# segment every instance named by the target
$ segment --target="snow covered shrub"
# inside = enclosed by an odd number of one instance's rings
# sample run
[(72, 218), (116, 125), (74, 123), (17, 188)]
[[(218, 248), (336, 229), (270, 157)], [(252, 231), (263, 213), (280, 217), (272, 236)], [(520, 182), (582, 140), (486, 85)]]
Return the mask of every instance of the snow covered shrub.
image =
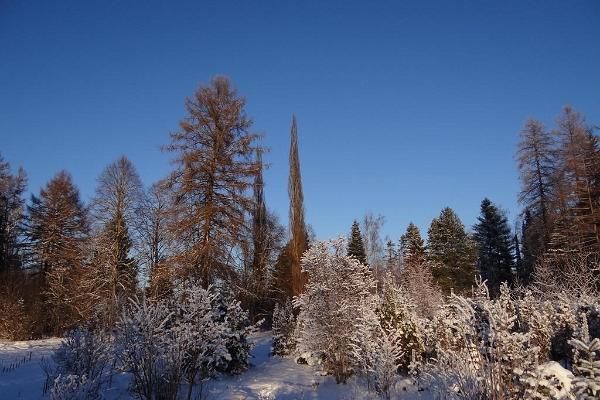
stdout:
[(334, 375), (338, 383), (344, 382), (361, 363), (358, 358), (364, 352), (359, 350), (372, 336), (378, 325), (376, 313), (377, 299), (375, 292), (375, 282), (368, 268), (353, 257), (347, 256), (344, 237), (326, 242), (315, 242), (302, 258), (302, 269), (308, 273), (308, 282), (304, 293), (294, 300), (294, 306), (300, 309), (296, 333), (298, 350), (301, 354), (305, 352), (321, 355), (326, 372)]
[(176, 399), (184, 371), (184, 342), (179, 340), (176, 330), (172, 329), (174, 318), (174, 314), (166, 302), (149, 303), (144, 297), (142, 300), (136, 299), (131, 300), (131, 305), (126, 309), (117, 325), (116, 346), (118, 356), (124, 369), (133, 375), (130, 388), (131, 392), (141, 399)]
[(397, 347), (399, 347), (403, 350), (397, 356), (396, 363), (399, 369), (403, 372), (408, 372), (410, 363), (422, 360), (425, 349), (421, 326), (419, 319), (410, 300), (401, 287), (397, 286), (391, 273), (387, 273), (384, 278), (382, 284), (377, 313), (381, 327), (385, 334), (394, 338)]
[(258, 327), (262, 324), (263, 320), (258, 321), (256, 324), (251, 324), (249, 318), (249, 313), (241, 308), (241, 302), (236, 299), (231, 289), (224, 284), (219, 290), (218, 301), (218, 321), (224, 324), (227, 330), (226, 348), (230, 356), (227, 363), (218, 368), (219, 371), (231, 374), (237, 374), (242, 372), (248, 368), (249, 364), (250, 351), (252, 347), (251, 343), (248, 339), (249, 335), (257, 331)]
[(217, 368), (226, 366), (231, 359), (227, 346), (231, 333), (226, 323), (219, 321), (217, 295), (211, 286), (207, 289), (186, 282), (177, 303), (177, 317), (173, 325), (174, 336), (185, 352), (183, 359), (183, 366), (184, 374), (188, 384), (188, 399), (195, 385), (214, 375)]
[(549, 360), (552, 332), (550, 321), (549, 309), (544, 302), (534, 296), (531, 290), (525, 289), (519, 299), (515, 300), (515, 305), (517, 316), (517, 323), (520, 331), (529, 332), (531, 345), (538, 349), (538, 362), (544, 362)]
[(600, 339), (596, 338), (586, 343), (576, 339), (569, 341), (580, 354), (579, 360), (575, 368), (576, 376), (573, 381), (572, 391), (577, 397), (577, 399), (596, 399), (600, 398), (600, 358), (597, 353), (600, 352)]
[(556, 362), (550, 361), (538, 366), (534, 371), (528, 371), (519, 377), (520, 382), (523, 387), (521, 398), (525, 400), (570, 400), (575, 398), (571, 394), (571, 382), (573, 378), (573, 374), (561, 366)]
[(67, 376), (59, 375), (54, 380), (51, 390), (51, 400), (96, 400), (102, 398), (100, 392), (98, 382), (91, 379), (88, 379), (86, 375), (65, 375)]
[(361, 346), (359, 356), (362, 363), (362, 370), (366, 377), (369, 385), (372, 385), (376, 392), (383, 398), (387, 400), (391, 399), (397, 383), (399, 379), (398, 368), (399, 370), (398, 360), (402, 360), (403, 350), (401, 346), (401, 339), (396, 332), (389, 334), (382, 330)]
[(96, 333), (79, 328), (67, 333), (64, 340), (52, 356), (54, 365), (47, 364), (44, 366), (48, 385), (52, 385), (52, 398), (60, 399), (65, 398), (98, 398), (101, 387), (106, 381), (110, 368), (112, 353), (110, 338), (102, 333)]
[(287, 299), (283, 304), (276, 303), (273, 313), (273, 322), (272, 324), (273, 340), (272, 354), (283, 356), (291, 353), (295, 347), (294, 338), (294, 331), (296, 324), (295, 318), (293, 312), (293, 308), (291, 300)]

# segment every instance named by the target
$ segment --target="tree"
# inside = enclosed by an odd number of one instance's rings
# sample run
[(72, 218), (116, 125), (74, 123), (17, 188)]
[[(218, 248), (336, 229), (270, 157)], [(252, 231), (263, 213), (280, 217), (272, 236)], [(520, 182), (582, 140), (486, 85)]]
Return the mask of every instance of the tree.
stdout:
[(399, 262), (399, 255), (394, 243), (390, 240), (387, 240), (386, 245), (386, 266), (389, 273), (395, 274), (398, 272)]
[(166, 271), (164, 264), (168, 256), (169, 246), (169, 239), (167, 229), (167, 212), (169, 205), (169, 194), (165, 187), (164, 182), (158, 182), (151, 186), (144, 195), (141, 205), (137, 211), (137, 215), (135, 219), (135, 230), (138, 239), (135, 244), (139, 261), (145, 270), (145, 278), (148, 282), (149, 286), (149, 292), (152, 297), (160, 296), (165, 294), (165, 282), (168, 285), (169, 280), (161, 274)]
[(481, 276), (487, 283), (491, 296), (499, 295), (500, 285), (504, 282), (512, 283), (512, 269), (514, 264), (512, 254), (512, 235), (505, 214), (494, 205), (489, 199), (485, 198), (481, 204), (481, 214), (478, 218), (478, 222), (474, 227), (474, 237), (478, 244), (479, 254), (477, 262)]
[(363, 218), (361, 225), (361, 231), (366, 255), (367, 265), (370, 267), (374, 274), (376, 279), (379, 279), (380, 271), (384, 266), (384, 246), (381, 235), (381, 230), (385, 222), (385, 219), (383, 215), (375, 215), (369, 211)]
[(292, 121), (289, 159), (290, 169), (288, 187), (288, 192), (290, 200), (289, 221), (289, 227), (291, 235), (290, 249), (291, 263), (292, 290), (293, 294), (297, 296), (302, 292), (307, 279), (301, 268), (301, 257), (308, 248), (308, 240), (304, 217), (303, 195), (298, 148), (297, 125), (295, 116), (293, 116)]
[[(520, 140), (517, 153), (518, 166), (521, 182), (521, 191), (519, 195), (519, 200), (529, 212), (529, 219), (528, 228), (530, 232), (527, 239), (537, 238), (537, 242), (531, 242), (527, 245), (531, 252), (532, 257), (536, 258), (543, 254), (549, 240), (552, 228), (551, 219), (552, 204), (554, 197), (554, 180), (556, 172), (556, 142), (552, 134), (548, 132), (540, 121), (529, 118), (520, 134)], [(531, 234), (534, 229), (536, 234)]]
[(400, 250), (402, 258), (402, 266), (405, 268), (410, 265), (416, 265), (421, 264), (425, 261), (426, 255), (425, 246), (418, 227), (411, 222), (408, 226), (406, 232), (401, 236), (400, 243)]
[(440, 215), (432, 220), (428, 233), (428, 259), (431, 263), (433, 274), (440, 287), (448, 294), (452, 288), (458, 292), (466, 292), (474, 285), (476, 254), (476, 245), (467, 233), (460, 219), (451, 208), (446, 207), (441, 211)]
[(178, 274), (201, 279), (205, 287), (218, 277), (227, 278), (233, 274), (237, 263), (235, 257), (249, 230), (246, 215), (252, 211), (254, 201), (249, 193), (260, 167), (254, 156), (256, 152), (258, 135), (249, 132), (253, 122), (245, 114), (245, 99), (239, 96), (226, 77), (215, 77), (210, 86), (199, 88), (192, 98), (186, 100), (187, 117), (180, 123), (180, 130), (171, 134), (171, 144), (166, 146), (166, 150), (176, 155), (173, 163), (177, 166), (166, 181), (173, 195), (169, 212), (169, 230), (178, 244), (178, 249), (170, 261), (171, 265), (178, 267)]
[(360, 230), (358, 222), (355, 220), (352, 225), (350, 238), (348, 244), (348, 255), (356, 258), (360, 262), (364, 265), (368, 265), (366, 259), (366, 255)]
[(22, 247), (19, 241), (22, 233), (21, 225), (25, 208), (23, 194), (26, 190), (27, 180), (25, 172), (21, 167), (16, 174), (12, 174), (10, 165), (0, 154), (0, 273), (11, 267), (19, 266)]
[(89, 282), (91, 282), (90, 293), (94, 293), (94, 297), (102, 303), (103, 321), (111, 327), (116, 321), (120, 308), (126, 304), (128, 298), (134, 296), (137, 286), (137, 263), (132, 254), (134, 242), (132, 235), (132, 230), (137, 224), (136, 220), (139, 215), (138, 211), (143, 199), (143, 186), (134, 166), (127, 158), (123, 156), (105, 168), (98, 179), (95, 197), (93, 201), (93, 215), (95, 219), (96, 231), (94, 247), (95, 251)]
[(599, 177), (600, 173), (600, 152), (597, 139), (586, 124), (582, 115), (567, 105), (562, 116), (557, 119), (558, 128), (555, 132), (560, 144), (558, 152), (560, 163), (556, 176), (557, 186), (557, 225), (552, 240), (552, 248), (553, 252), (572, 251), (598, 252), (600, 248), (600, 208), (598, 202), (600, 191)]
[(369, 269), (355, 258), (348, 256), (344, 238), (327, 242), (316, 242), (305, 254), (302, 261), (303, 270), (309, 273), (305, 292), (295, 299), (294, 306), (299, 309), (297, 337), (300, 353), (305, 352), (319, 353), (323, 355), (325, 369), (334, 375), (338, 383), (345, 382), (352, 372), (359, 364), (356, 347), (368, 342), (378, 325), (376, 313), (377, 299), (375, 293), (375, 281)]
[(40, 192), (39, 196), (32, 195), (31, 204), (28, 208), (27, 223), (27, 235), (29, 239), (33, 263), (41, 273), (45, 289), (44, 298), (49, 307), (48, 329), (54, 334), (61, 334), (73, 324), (78, 312), (78, 302), (76, 298), (80, 291), (77, 284), (85, 256), (85, 244), (89, 230), (87, 218), (87, 211), (80, 199), (79, 192), (73, 183), (70, 175), (66, 171), (61, 171), (51, 179)]

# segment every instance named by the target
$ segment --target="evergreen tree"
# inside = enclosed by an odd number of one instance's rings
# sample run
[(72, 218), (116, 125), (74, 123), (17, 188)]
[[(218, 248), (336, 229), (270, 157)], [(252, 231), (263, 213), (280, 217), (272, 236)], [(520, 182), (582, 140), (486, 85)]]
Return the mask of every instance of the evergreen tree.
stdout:
[(476, 245), (467, 233), (460, 219), (451, 208), (445, 207), (438, 217), (433, 219), (428, 232), (428, 258), (432, 266), (433, 275), (444, 292), (449, 293), (452, 288), (459, 293), (469, 291), (474, 284), (476, 256)]
[(516, 273), (520, 283), (522, 284), (526, 284), (527, 277), (523, 275), (525, 275), (523, 269), (523, 264), (522, 259), (520, 242), (517, 234), (514, 234), (513, 239), (514, 252), (515, 256), (514, 258), (515, 266)]
[(22, 233), (22, 221), (25, 208), (23, 194), (26, 189), (27, 179), (24, 171), (21, 167), (16, 174), (11, 173), (10, 164), (0, 155), (0, 273), (12, 267), (19, 266), (22, 253), (22, 247), (20, 241), (20, 237)]
[(293, 116), (292, 121), (289, 159), (290, 169), (288, 187), (288, 192), (290, 200), (289, 221), (289, 227), (291, 235), (290, 250), (291, 266), (292, 288), (293, 295), (297, 296), (302, 292), (307, 279), (306, 275), (301, 268), (301, 259), (304, 253), (308, 248), (308, 237), (304, 217), (303, 193), (302, 186), (298, 148), (297, 125), (295, 116)]
[(32, 256), (32, 261), (39, 270), (44, 281), (45, 292), (44, 297), (48, 307), (48, 316), (47, 325), (48, 333), (61, 334), (73, 325), (77, 312), (78, 296), (80, 292), (78, 285), (78, 280), (85, 256), (85, 242), (87, 238), (88, 228), (86, 210), (81, 201), (78, 190), (72, 182), (71, 177), (67, 172), (63, 171), (52, 178), (38, 196), (32, 195), (31, 204), (28, 208), (27, 225), (27, 235), (29, 239)]
[(398, 252), (397, 251), (394, 243), (389, 239), (386, 243), (386, 264), (388, 272), (394, 274), (396, 273), (399, 266)]
[(408, 226), (406, 232), (401, 236), (400, 243), (400, 249), (402, 260), (402, 267), (405, 268), (411, 265), (419, 265), (423, 264), (426, 258), (426, 253), (424, 243), (419, 230), (418, 227), (411, 222)]
[(356, 258), (360, 262), (364, 265), (367, 265), (366, 256), (361, 233), (358, 222), (355, 220), (352, 225), (350, 239), (348, 243), (348, 255)]
[(481, 214), (478, 218), (478, 222), (474, 227), (474, 237), (478, 244), (479, 254), (477, 264), (482, 278), (487, 281), (488, 287), (492, 296), (497, 296), (500, 292), (500, 285), (504, 282), (512, 283), (512, 277), (513, 260), (512, 251), (512, 235), (505, 214), (494, 205), (489, 199), (485, 198), (481, 204)]
[(258, 135), (249, 132), (253, 122), (244, 111), (246, 100), (238, 95), (227, 78), (215, 77), (209, 87), (200, 87), (192, 98), (185, 101), (188, 115), (180, 124), (180, 130), (171, 134), (171, 144), (165, 148), (176, 155), (174, 161), (176, 168), (166, 182), (172, 193), (172, 199), (169, 211), (169, 231), (178, 244), (178, 250), (169, 263), (177, 268), (176, 274), (200, 279), (207, 286), (219, 277), (229, 279), (239, 266), (239, 260), (236, 256), (248, 236), (250, 229), (246, 216), (252, 212), (254, 202), (250, 191), (260, 167), (255, 158)]

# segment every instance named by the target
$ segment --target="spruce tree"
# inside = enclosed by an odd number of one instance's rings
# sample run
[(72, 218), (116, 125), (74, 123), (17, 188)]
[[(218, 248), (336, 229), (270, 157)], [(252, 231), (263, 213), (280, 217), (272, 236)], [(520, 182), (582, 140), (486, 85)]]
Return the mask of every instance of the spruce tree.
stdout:
[(449, 294), (451, 289), (464, 293), (470, 290), (475, 281), (476, 245), (465, 230), (464, 226), (459, 218), (451, 208), (445, 207), (438, 217), (433, 219), (428, 232), (428, 258), (431, 263), (433, 275), (444, 292)]
[(400, 249), (402, 260), (403, 269), (411, 265), (420, 265), (426, 260), (426, 253), (424, 243), (419, 230), (418, 227), (411, 222), (408, 226), (406, 232), (401, 236), (400, 243)]
[(367, 265), (366, 256), (361, 233), (358, 222), (355, 220), (352, 225), (350, 238), (348, 244), (348, 256), (351, 256), (355, 258), (364, 265)]
[(481, 204), (481, 214), (478, 218), (478, 222), (474, 227), (474, 237), (478, 244), (479, 254), (477, 262), (480, 274), (483, 279), (487, 281), (488, 287), (492, 296), (497, 296), (500, 291), (500, 285), (504, 282), (512, 283), (512, 269), (514, 264), (512, 253), (512, 235), (505, 214), (492, 203), (489, 199), (485, 198)]
[(15, 175), (11, 171), (10, 164), (4, 160), (0, 153), (0, 272), (19, 266), (23, 248), (20, 242), (20, 237), (22, 234), (22, 222), (25, 209), (25, 204), (23, 196), (26, 189), (27, 179), (24, 171), (21, 167)]

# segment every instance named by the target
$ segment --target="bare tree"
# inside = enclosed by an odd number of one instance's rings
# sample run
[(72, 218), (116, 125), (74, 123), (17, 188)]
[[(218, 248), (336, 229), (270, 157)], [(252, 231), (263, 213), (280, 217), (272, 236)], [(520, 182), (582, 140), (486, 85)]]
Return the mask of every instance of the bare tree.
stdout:
[(177, 252), (170, 260), (170, 264), (178, 270), (178, 274), (201, 279), (206, 286), (217, 277), (231, 277), (240, 263), (238, 256), (249, 229), (247, 215), (252, 211), (253, 201), (249, 193), (255, 177), (259, 170), (259, 165), (254, 156), (257, 148), (256, 142), (259, 136), (249, 132), (253, 122), (245, 114), (245, 99), (239, 96), (227, 78), (215, 77), (210, 86), (199, 88), (193, 97), (185, 101), (188, 115), (180, 124), (180, 130), (171, 134), (171, 144), (166, 146), (166, 150), (175, 154), (174, 164), (176, 168), (167, 179), (167, 185), (173, 193), (169, 211), (169, 230), (178, 244)]
[(380, 279), (380, 273), (384, 270), (385, 264), (384, 244), (381, 235), (381, 231), (385, 221), (385, 217), (382, 215), (375, 215), (369, 211), (363, 218), (360, 229), (362, 233), (366, 255), (367, 263), (373, 272), (376, 279)]
[(89, 273), (89, 292), (94, 293), (93, 297), (100, 302), (99, 306), (103, 323), (112, 326), (116, 320), (120, 309), (135, 293), (137, 288), (137, 267), (133, 254), (133, 230), (143, 196), (143, 186), (134, 166), (125, 156), (106, 167), (98, 179), (96, 193), (92, 206), (95, 225), (94, 255)]

